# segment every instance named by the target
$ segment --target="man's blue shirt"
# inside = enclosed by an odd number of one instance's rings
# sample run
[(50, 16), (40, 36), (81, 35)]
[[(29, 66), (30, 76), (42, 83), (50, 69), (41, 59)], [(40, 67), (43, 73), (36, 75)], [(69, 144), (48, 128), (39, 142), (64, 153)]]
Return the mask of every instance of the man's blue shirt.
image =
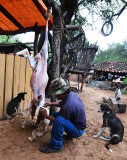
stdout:
[(59, 115), (64, 117), (65, 119), (69, 120), (75, 125), (77, 129), (85, 129), (86, 127), (86, 119), (85, 108), (81, 99), (76, 93), (72, 92), (70, 92), (68, 96), (63, 100), (59, 102), (59, 103), (61, 107), (59, 114)]

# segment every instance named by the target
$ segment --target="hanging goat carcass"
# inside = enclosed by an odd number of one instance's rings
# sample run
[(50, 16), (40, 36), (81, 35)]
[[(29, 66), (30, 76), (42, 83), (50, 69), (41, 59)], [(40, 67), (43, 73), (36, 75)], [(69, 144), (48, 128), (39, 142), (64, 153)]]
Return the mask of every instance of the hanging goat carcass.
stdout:
[[(42, 108), (45, 102), (45, 89), (47, 85), (48, 81), (47, 67), (48, 51), (48, 19), (47, 21), (45, 37), (45, 40), (41, 50), (34, 58), (31, 57), (29, 53), (28, 49), (25, 49), (21, 51), (16, 53), (16, 55), (23, 55), (24, 53), (27, 54), (30, 65), (33, 69), (33, 72), (31, 76), (30, 83), (31, 88), (33, 92), (33, 98), (31, 102), (29, 107), (28, 114), (26, 117), (26, 118), (22, 124), (21, 128), (25, 128), (25, 125), (28, 119), (31, 114), (32, 107), (36, 101), (39, 104), (36, 106), (35, 117), (34, 115), (33, 120), (36, 124), (39, 113), (39, 110), (41, 106)], [(44, 123), (47, 125), (49, 124), (49, 120), (48, 119), (44, 119)], [(49, 114), (49, 112), (48, 108), (44, 108), (46, 109), (48, 114)]]

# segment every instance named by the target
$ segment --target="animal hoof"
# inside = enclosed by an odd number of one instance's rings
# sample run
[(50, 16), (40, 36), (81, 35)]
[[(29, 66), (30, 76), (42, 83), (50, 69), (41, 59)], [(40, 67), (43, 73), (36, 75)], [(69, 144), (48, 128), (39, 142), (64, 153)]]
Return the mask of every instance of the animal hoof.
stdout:
[(39, 137), (44, 135), (43, 134), (42, 132), (37, 132), (37, 136)]
[(23, 125), (20, 127), (24, 129), (26, 127)]
[(28, 139), (31, 143), (33, 140), (33, 138), (32, 137), (28, 137)]

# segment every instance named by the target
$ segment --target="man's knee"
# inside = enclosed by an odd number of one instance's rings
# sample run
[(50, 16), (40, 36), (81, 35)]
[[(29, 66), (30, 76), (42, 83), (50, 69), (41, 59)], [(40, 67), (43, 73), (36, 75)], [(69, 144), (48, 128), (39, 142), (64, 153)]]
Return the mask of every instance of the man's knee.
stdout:
[(55, 117), (59, 116), (59, 112), (55, 112), (55, 114), (54, 112), (52, 116)]
[(61, 116), (57, 116), (55, 120), (57, 123), (64, 123), (65, 119), (65, 118)]

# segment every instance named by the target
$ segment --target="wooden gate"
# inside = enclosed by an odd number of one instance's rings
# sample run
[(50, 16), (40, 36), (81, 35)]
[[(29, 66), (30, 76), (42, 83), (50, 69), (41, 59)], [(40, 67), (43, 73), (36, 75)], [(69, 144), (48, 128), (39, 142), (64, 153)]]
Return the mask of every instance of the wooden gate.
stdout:
[(21, 109), (25, 109), (29, 107), (32, 97), (32, 91), (30, 87), (30, 78), (32, 73), (32, 69), (29, 64), (28, 59), (23, 57), (11, 55), (4, 54), (0, 54), (0, 116), (4, 114), (6, 114), (6, 108), (8, 103), (12, 98), (16, 97), (18, 93), (23, 92), (27, 92), (27, 95), (25, 95), (25, 101), (22, 101), (20, 105), (21, 107)]

